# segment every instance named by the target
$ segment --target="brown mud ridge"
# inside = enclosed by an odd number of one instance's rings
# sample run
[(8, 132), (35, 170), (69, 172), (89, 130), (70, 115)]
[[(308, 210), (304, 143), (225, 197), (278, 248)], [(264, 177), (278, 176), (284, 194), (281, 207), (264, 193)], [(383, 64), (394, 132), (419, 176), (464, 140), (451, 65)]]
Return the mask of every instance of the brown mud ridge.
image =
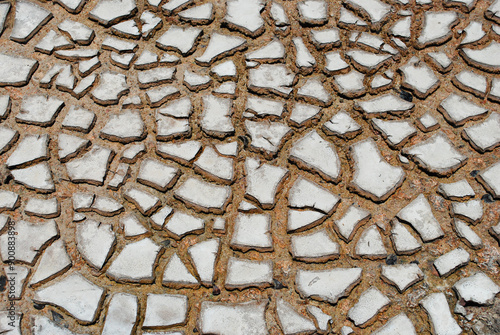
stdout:
[(266, 0), (8, 0), (0, 3), (0, 251), (3, 271), (0, 275), (0, 334), (225, 334), (500, 334), (500, 113), (500, 0), (306, 0), (300, 1)]

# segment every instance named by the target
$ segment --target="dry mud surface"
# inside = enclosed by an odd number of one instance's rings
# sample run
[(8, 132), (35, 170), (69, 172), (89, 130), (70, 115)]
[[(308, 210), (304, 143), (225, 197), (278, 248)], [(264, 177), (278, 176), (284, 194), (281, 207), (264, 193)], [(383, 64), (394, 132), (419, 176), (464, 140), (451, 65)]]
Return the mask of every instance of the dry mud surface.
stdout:
[(500, 334), (500, 121), (500, 46), (500, 0), (307, 0), (303, 1), (265, 0), (11, 0), (0, 2), (0, 168), (1, 334), (227, 334)]

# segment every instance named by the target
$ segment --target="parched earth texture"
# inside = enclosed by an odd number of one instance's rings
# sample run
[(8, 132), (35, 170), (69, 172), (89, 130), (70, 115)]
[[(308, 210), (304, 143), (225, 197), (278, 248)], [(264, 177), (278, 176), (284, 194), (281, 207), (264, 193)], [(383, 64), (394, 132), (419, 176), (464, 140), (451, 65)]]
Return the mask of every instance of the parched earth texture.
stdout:
[(243, 334), (500, 334), (500, 113), (500, 0), (480, 0), (62, 0), (0, 1), (0, 251), (2, 260), (0, 334)]

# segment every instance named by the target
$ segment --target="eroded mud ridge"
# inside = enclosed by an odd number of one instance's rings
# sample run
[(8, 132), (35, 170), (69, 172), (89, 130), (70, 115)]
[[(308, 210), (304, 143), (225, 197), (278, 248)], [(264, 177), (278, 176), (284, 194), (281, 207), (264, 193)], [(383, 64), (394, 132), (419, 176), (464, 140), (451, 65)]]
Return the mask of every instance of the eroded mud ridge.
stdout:
[(2, 260), (0, 334), (65, 334), (210, 334), (233, 335), (286, 334), (500, 334), (500, 35), (500, 0), (52, 0), (0, 1), (0, 251)]

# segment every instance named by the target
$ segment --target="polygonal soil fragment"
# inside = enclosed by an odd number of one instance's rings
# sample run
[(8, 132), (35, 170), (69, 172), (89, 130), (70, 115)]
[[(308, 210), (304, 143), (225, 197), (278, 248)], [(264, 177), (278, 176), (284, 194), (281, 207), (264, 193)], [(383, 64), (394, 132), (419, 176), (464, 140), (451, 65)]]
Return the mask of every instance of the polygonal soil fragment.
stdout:
[(354, 175), (349, 187), (362, 195), (376, 202), (380, 202), (384, 201), (395, 192), (398, 187), (402, 184), (405, 178), (405, 174), (402, 168), (390, 165), (381, 155), (374, 140), (369, 139), (358, 142), (349, 148), (351, 156), (354, 161)]
[(107, 276), (116, 281), (125, 283), (129, 282), (134, 283), (150, 283), (154, 281), (154, 268), (156, 264), (156, 261), (160, 254), (161, 248), (149, 238), (145, 238), (139, 241), (130, 243), (125, 246), (114, 260), (106, 271)]
[(108, 26), (117, 23), (122, 20), (128, 18), (137, 12), (136, 1), (134, 0), (100, 0), (95, 7), (91, 10), (89, 14), (89, 18), (96, 21), (105, 26)]
[(80, 322), (86, 324), (94, 322), (98, 316), (98, 312), (104, 296), (105, 290), (90, 281), (77, 272), (72, 274), (51, 285), (42, 288), (36, 291), (33, 300), (38, 303), (42, 303), (54, 305), (66, 311)]
[(339, 27), (345, 28), (360, 27), (366, 27), (368, 26), (366, 22), (364, 20), (357, 16), (352, 12), (348, 10), (344, 7), (342, 6), (340, 9), (339, 23)]
[[(203, 219), (195, 217), (189, 214), (180, 212), (181, 211), (175, 211), (174, 213), (163, 226), (163, 229), (167, 230), (171, 236), (175, 239), (179, 240), (183, 237), (189, 234), (199, 234), (203, 233), (205, 226), (205, 222)], [(163, 209), (151, 217), (154, 222), (155, 216), (160, 214), (163, 210)], [(170, 213), (172, 211), (167, 208), (168, 213), (167, 217)]]
[(452, 80), (453, 84), (461, 90), (467, 92), (471, 93), (480, 98), (484, 98), (487, 92), (488, 86), (488, 79), (484, 76), (478, 74), (474, 72), (468, 70), (464, 70), (457, 74)]
[(188, 248), (188, 253), (192, 260), (198, 275), (202, 284), (203, 285), (208, 287), (213, 285), (213, 282), (215, 270), (215, 265), (219, 256), (220, 242), (219, 238), (215, 238), (200, 242)]
[(289, 207), (301, 209), (310, 209), (318, 211), (324, 214), (331, 214), (336, 208), (340, 200), (339, 196), (335, 195), (325, 188), (302, 177), (299, 176), (290, 190), (288, 197), (289, 203)]
[(180, 174), (179, 169), (165, 164), (157, 160), (148, 158), (143, 160), (140, 167), (137, 177), (137, 181), (143, 184), (154, 188), (160, 191), (164, 192), (168, 189), (172, 188), (176, 182)]
[(280, 118), (284, 110), (284, 103), (278, 100), (263, 98), (256, 96), (248, 96), (246, 101), (245, 112), (248, 117), (253, 117), (249, 114), (254, 114), (259, 117), (275, 116)]
[(248, 73), (248, 89), (254, 92), (261, 94), (271, 93), (286, 97), (291, 93), (293, 84), (294, 85), (296, 76), (284, 65), (276, 65), (262, 64), (256, 68), (250, 69)]
[(448, 138), (443, 132), (439, 132), (428, 139), (403, 150), (403, 154), (409, 157), (425, 171), (430, 174), (434, 174), (440, 176), (448, 176), (452, 174), (461, 167), (467, 163), (468, 157), (459, 152)]
[(141, 140), (146, 136), (145, 130), (146, 130), (144, 123), (138, 111), (128, 110), (118, 114), (112, 115), (101, 131), (100, 135), (101, 137), (111, 141), (116, 141), (124, 144)]
[(182, 11), (178, 14), (182, 21), (183, 20), (189, 22), (194, 25), (201, 25), (208, 24), (213, 21), (214, 17), (213, 10), (213, 3), (206, 3), (201, 5), (187, 9)]
[(340, 160), (334, 147), (321, 137), (319, 135), (316, 131), (311, 131), (301, 139), (294, 143), (290, 151), (290, 160), (295, 163), (300, 167), (310, 170), (318, 174), (327, 181), (338, 182), (341, 174), (340, 167)]
[(352, 204), (347, 210), (340, 219), (334, 221), (334, 228), (340, 236), (344, 241), (349, 242), (354, 236), (357, 230), (365, 223), (370, 219), (371, 213), (355, 204)]
[(9, 284), (10, 286), (9, 299), (14, 300), (18, 300), (22, 297), (24, 292), (26, 279), (30, 272), (30, 270), (28, 267), (21, 265), (14, 265), (10, 264), (3, 267), (5, 273), (9, 275)]
[(341, 42), (340, 41), (340, 32), (338, 28), (328, 28), (330, 29), (315, 30), (311, 30), (311, 40), (314, 45), (319, 49), (340, 46)]
[[(154, 228), (158, 229), (162, 229), (165, 225), (165, 223), (166, 219), (170, 217), (170, 216), (174, 211), (171, 207), (167, 206), (163, 206), (162, 208), (158, 210), (155, 214), (151, 215), (150, 220), (151, 223)], [(179, 214), (179, 211), (175, 213)]]
[[(15, 223), (16, 239), (16, 252), (14, 256), (14, 261), (18, 261), (33, 265), (40, 251), (53, 240), (59, 236), (59, 233), (57, 225), (55, 221), (51, 220), (41, 223), (34, 223), (22, 220)], [(9, 235), (6, 231), (0, 238), (1, 243), (0, 248), (2, 259), (5, 262), (12, 258), (11, 252), (9, 255), (8, 248)]]
[(131, 334), (137, 320), (138, 304), (138, 300), (135, 295), (124, 293), (115, 293), (112, 297), (109, 303), (107, 313), (102, 331), (102, 335), (111, 335), (120, 332), (124, 334)]
[(202, 31), (201, 29), (197, 28), (187, 27), (189, 28), (183, 28), (173, 25), (156, 41), (156, 45), (161, 49), (172, 51), (178, 51), (184, 56), (188, 55), (194, 51), (196, 46), (196, 42)]
[(77, 224), (75, 234), (77, 246), (78, 249), (83, 258), (92, 266), (99, 270), (101, 270), (107, 260), (110, 256), (116, 242), (116, 237), (112, 229), (112, 226), (108, 224), (103, 224), (94, 220), (86, 220)]
[(319, 77), (314, 77), (308, 79), (297, 91), (297, 97), (310, 103), (324, 107), (331, 105), (332, 101), (332, 97), (330, 93), (326, 90), (324, 85)]
[(484, 116), (488, 111), (488, 110), (470, 101), (463, 96), (453, 93), (444, 100), (439, 104), (438, 111), (440, 111), (448, 122), (455, 127), (460, 126), (464, 124), (468, 121), (478, 119)]
[(199, 288), (199, 284), (198, 280), (194, 277), (176, 253), (174, 253), (170, 259), (164, 271), (163, 276), (162, 283), (164, 286), (176, 288), (187, 287)]
[(112, 198), (109, 197), (96, 195), (90, 209), (99, 214), (105, 216), (113, 216), (118, 214), (124, 210), (123, 206), (118, 202)]
[(24, 210), (27, 215), (36, 216), (44, 218), (54, 218), (60, 215), (60, 207), (57, 198), (45, 199), (34, 198), (30, 198), (26, 204)]
[(316, 330), (316, 327), (313, 321), (299, 313), (289, 303), (282, 299), (279, 299), (276, 304), (276, 311), (281, 328), (284, 334), (310, 334)]
[[(158, 85), (171, 82), (175, 79), (176, 68), (161, 67), (157, 67), (159, 68), (155, 68), (139, 72), (137, 76), (140, 88), (147, 88)], [(137, 65), (137, 61), (135, 64)]]
[(372, 29), (376, 30), (380, 30), (380, 29), (393, 9), (391, 6), (379, 0), (369, 0), (365, 1), (359, 0), (344, 0), (345, 5), (359, 13), (365, 18), (371, 22)]
[(335, 135), (341, 138), (347, 139), (351, 139), (357, 136), (362, 130), (361, 126), (345, 111), (341, 110), (336, 114), (328, 121), (323, 124), (323, 130), (326, 134), (331, 135)]
[(306, 262), (325, 262), (337, 258), (340, 253), (340, 245), (332, 240), (326, 230), (327, 229), (322, 229), (322, 230), (305, 235), (295, 235), (291, 237), (290, 245), (291, 253), (294, 259)]
[(88, 133), (92, 127), (95, 121), (96, 117), (94, 113), (84, 108), (75, 106), (71, 106), (62, 123), (62, 127), (72, 130), (80, 131), (86, 133)]
[(186, 142), (168, 143), (157, 143), (157, 147), (156, 151), (159, 156), (176, 161), (182, 164), (186, 165), (192, 162), (201, 150), (201, 143), (197, 141), (184, 141)]
[(290, 123), (297, 127), (302, 127), (310, 124), (315, 122), (321, 115), (322, 108), (313, 105), (300, 103), (296, 103), (293, 108), (290, 115)]
[(284, 59), (286, 51), (284, 46), (282, 42), (278, 39), (273, 39), (272, 41), (260, 48), (256, 50), (246, 53), (245, 58), (248, 61), (255, 61), (263, 63), (270, 63), (282, 60)]
[(90, 44), (95, 35), (94, 30), (90, 28), (82, 23), (66, 19), (58, 25), (59, 30), (65, 33), (75, 42), (82, 45), (86, 45)]
[(137, 237), (148, 233), (149, 232), (139, 220), (135, 214), (128, 214), (120, 219), (119, 224), (119, 229), (123, 231), (126, 238)]
[(242, 289), (250, 287), (256, 287), (263, 288), (271, 286), (273, 282), (273, 261), (256, 261), (231, 257), (228, 262), (227, 269), (227, 273), (225, 283), (225, 287), (230, 290), (235, 289)]
[(18, 169), (11, 171), (11, 174), (16, 182), (36, 191), (42, 193), (49, 193), (55, 191), (55, 185), (52, 176), (51, 170), (47, 162), (43, 162), (38, 164), (29, 166), (29, 167)]
[(469, 65), (473, 66), (482, 70), (495, 73), (500, 73), (500, 62), (496, 56), (500, 50), (500, 43), (494, 41), (490, 41), (492, 42), (482, 49), (475, 49), (463, 48), (459, 50), (459, 53)]
[(363, 292), (360, 297), (357, 303), (349, 310), (348, 315), (349, 319), (353, 321), (356, 326), (360, 327), (364, 327), (382, 310), (390, 303), (390, 300), (376, 288), (370, 288)]
[(403, 74), (404, 80), (402, 85), (412, 91), (418, 98), (423, 99), (433, 93), (440, 85), (440, 81), (432, 69), (427, 64), (416, 57), (412, 57), (407, 63), (399, 68), (399, 71)]
[(398, 255), (406, 255), (413, 254), (420, 250), (422, 246), (416, 238), (410, 233), (406, 227), (397, 220), (393, 220), (391, 232), (391, 239), (395, 250)]
[(141, 144), (135, 144), (128, 146), (122, 153), (122, 155), (119, 160), (125, 163), (132, 164), (136, 162), (146, 151), (146, 148), (144, 143), (139, 143)]
[(355, 251), (355, 255), (361, 257), (371, 259), (375, 259), (384, 258), (388, 255), (385, 247), (377, 225), (373, 225), (368, 228), (364, 230), (356, 244)]
[(479, 173), (477, 179), (488, 192), (492, 194), (495, 199), (500, 199), (500, 160)]
[(58, 154), (60, 162), (66, 162), (72, 158), (76, 157), (79, 153), (88, 147), (91, 143), (89, 140), (81, 138), (77, 136), (69, 135), (62, 133), (60, 133), (58, 137)]
[(288, 213), (287, 222), (287, 232), (290, 233), (298, 232), (310, 229), (322, 223), (328, 216), (316, 210), (300, 209), (297, 210), (293, 209), (289, 209)]
[(172, 139), (178, 138), (182, 138), (190, 136), (192, 131), (188, 118), (178, 118), (166, 116), (161, 114), (160, 111), (157, 111), (156, 116), (156, 136), (157, 140), (162, 141), (168, 141)]
[(323, 313), (322, 309), (312, 305), (308, 305), (306, 309), (309, 314), (310, 314), (315, 318), (318, 330), (325, 332), (327, 332), (329, 327), (333, 322), (332, 317), (324, 312)]
[(123, 193), (123, 197), (128, 201), (134, 204), (139, 211), (145, 216), (149, 216), (157, 210), (161, 205), (160, 199), (150, 193), (134, 187), (128, 189)]
[(468, 264), (470, 259), (470, 254), (463, 248), (459, 247), (446, 253), (439, 257), (434, 261), (434, 266), (438, 272), (440, 276), (445, 277), (456, 271), (459, 268), (464, 266)]
[(51, 96), (35, 95), (34, 96), (24, 97), (22, 103), (21, 108), (16, 117), (16, 122), (31, 124), (45, 127), (50, 126), (54, 123), (57, 116), (64, 106), (64, 102), (57, 98)]
[(488, 118), (482, 122), (471, 126), (464, 129), (462, 135), (465, 139), (469, 141), (472, 147), (481, 153), (492, 150), (500, 145), (500, 113), (492, 112)]
[(6, 20), (8, 15), (11, 8), (11, 4), (7, 2), (3, 2), (5, 3), (0, 4), (0, 34), (2, 33), (5, 27)]
[(476, 224), (480, 222), (483, 216), (483, 206), (481, 201), (476, 199), (465, 202), (455, 202), (451, 204), (451, 216), (459, 218), (471, 223)]
[(142, 327), (145, 329), (152, 328), (162, 328), (177, 325), (182, 325), (187, 321), (188, 307), (188, 297), (183, 295), (171, 294), (155, 294), (149, 293), (147, 296), (147, 305), (144, 320)]
[(302, 38), (296, 37), (292, 39), (295, 49), (295, 64), (299, 71), (305, 74), (312, 73), (313, 69), (316, 64), (316, 60), (307, 47), (304, 42)]
[(414, 103), (406, 101), (398, 96), (388, 93), (389, 94), (382, 95), (369, 100), (361, 101), (357, 101), (355, 104), (355, 109), (359, 110), (367, 114), (368, 117), (373, 116), (385, 116), (388, 114), (392, 114), (397, 115), (402, 114), (406, 112), (412, 111), (415, 105)]
[(213, 33), (210, 38), (209, 44), (202, 55), (194, 59), (199, 64), (203, 66), (208, 66), (217, 60), (233, 54), (237, 51), (242, 50), (246, 48), (246, 40), (242, 38), (232, 35), (224, 35), (217, 33)]
[(325, 54), (325, 63), (324, 72), (328, 75), (334, 75), (348, 71), (349, 67), (349, 65), (342, 57), (340, 52), (333, 51), (335, 52), (329, 52)]
[(0, 154), (2, 154), (7, 151), (9, 151), (16, 142), (19, 137), (19, 132), (16, 130), (11, 129), (8, 127), (0, 127)]
[(9, 157), (6, 162), (7, 167), (10, 169), (18, 168), (21, 167), (44, 160), (48, 159), (48, 150), (49, 136), (46, 134), (42, 135), (29, 135), (25, 137), (21, 140), (16, 148)]
[(231, 247), (235, 249), (244, 251), (245, 252), (252, 249), (259, 251), (273, 251), (273, 246), (271, 232), (271, 217), (267, 214), (243, 214), (239, 213), (234, 222), (234, 229), (231, 241)]
[(203, 112), (201, 116), (200, 123), (202, 130), (210, 136), (221, 138), (232, 135), (234, 132), (234, 127), (231, 119), (232, 113), (232, 99), (219, 98), (212, 95), (203, 96)]
[(456, 12), (452, 11), (444, 11), (440, 12), (430, 11), (426, 11), (424, 14), (423, 27), (421, 32), (416, 41), (416, 47), (421, 49), (433, 45), (439, 45), (444, 43), (450, 39), (452, 35), (451, 28), (458, 23), (458, 16)]
[(292, 131), (286, 124), (278, 122), (268, 122), (270, 121), (257, 122), (246, 120), (244, 124), (251, 138), (251, 146), (257, 150), (263, 152), (268, 157), (275, 157), (283, 144), (284, 140)]
[(385, 325), (371, 334), (378, 335), (397, 335), (395, 334), (401, 335), (405, 334), (410, 335), (417, 335), (415, 328), (411, 320), (403, 312), (394, 317), (389, 320)]
[(224, 19), (225, 24), (230, 28), (241, 32), (252, 37), (256, 37), (264, 32), (264, 21), (260, 14), (264, 8), (265, 4), (263, 0), (228, 0), (226, 6), (226, 15)]
[(462, 330), (456, 321), (453, 317), (450, 311), (449, 306), (445, 294), (441, 292), (442, 293), (434, 293), (429, 295), (424, 299), (420, 301), (420, 303), (427, 313), (429, 317), (432, 328), (435, 333), (439, 334), (458, 335), (462, 333)]
[(198, 319), (198, 327), (201, 333), (209, 334), (212, 333), (216, 334), (235, 335), (248, 335), (246, 334), (263, 335), (268, 334), (268, 331), (265, 316), (265, 312), (268, 301), (266, 300), (261, 302), (256, 300), (240, 303), (232, 303), (205, 301), (201, 303), (200, 313)]
[(214, 66), (210, 71), (211, 73), (216, 75), (220, 80), (235, 80), (237, 77), (237, 70), (235, 65), (233, 61), (232, 60), (228, 60), (218, 64), (218, 65)]
[(376, 119), (375, 118), (370, 121), (372, 121), (372, 125), (376, 130), (380, 132), (391, 148), (398, 149), (405, 145), (409, 140), (409, 139), (417, 134), (417, 130), (407, 121), (399, 121)]
[(26, 58), (17, 57), (8, 55), (1, 53), (0, 56), (0, 86), (23, 86), (27, 84), (31, 78), (32, 75), (38, 67), (38, 61)]
[(423, 194), (421, 194), (397, 213), (397, 217), (402, 221), (409, 223), (417, 231), (424, 242), (429, 242), (442, 237), (444, 233), (439, 223), (433, 213), (429, 203)]
[(500, 287), (485, 274), (483, 272), (479, 272), (471, 276), (461, 279), (453, 285), (453, 289), (457, 292), (457, 295), (467, 303), (481, 305), (492, 305), (495, 297), (500, 291)]
[(428, 132), (433, 131), (439, 128), (440, 126), (437, 120), (432, 116), (430, 112), (426, 112), (424, 115), (419, 118), (416, 122), (417, 127), (424, 132)]
[(200, 211), (208, 213), (222, 214), (231, 199), (232, 195), (230, 187), (226, 186), (219, 186), (215, 184), (209, 183), (197, 178), (189, 178), (175, 190), (174, 194), (176, 198), (182, 201), (188, 206)]
[(4, 190), (0, 190), (0, 208), (2, 211), (5, 210), (13, 210), (20, 205), (20, 198), (18, 194), (10, 191)]
[(339, 94), (348, 98), (355, 98), (360, 97), (366, 94), (366, 90), (364, 84), (365, 75), (355, 70), (351, 70), (349, 73), (336, 75), (334, 77), (333, 87)]
[(287, 13), (282, 5), (278, 3), (273, 1), (271, 7), (270, 11), (270, 15), (275, 25), (278, 29), (285, 30), (290, 24)]
[(375, 73), (379, 69), (390, 61), (391, 56), (386, 54), (377, 54), (369, 52), (362, 50), (352, 49), (345, 53), (346, 57), (350, 59), (353, 63), (356, 69), (364, 73), (371, 74)]
[(382, 279), (388, 282), (388, 283), (397, 287), (399, 292), (402, 293), (407, 290), (411, 286), (424, 278), (424, 274), (420, 269), (417, 264), (395, 264), (397, 265), (382, 266), (382, 270), (381, 275)]
[(453, 222), (453, 227), (458, 237), (460, 237), (465, 244), (472, 249), (481, 249), (483, 246), (483, 242), (481, 238), (476, 233), (467, 223), (456, 218)]
[(306, 0), (298, 3), (297, 8), (299, 15), (299, 20), (301, 24), (306, 26), (311, 25), (320, 25), (324, 24), (328, 22), (328, 6), (326, 2), (322, 0)]
[(107, 71), (100, 74), (100, 80), (99, 84), (91, 93), (92, 99), (97, 103), (102, 105), (106, 105), (117, 104), (120, 98), (124, 95), (129, 92), (129, 87), (126, 81), (126, 76), (115, 72), (109, 72)]
[(325, 301), (333, 305), (335, 305), (339, 299), (349, 295), (351, 290), (361, 281), (362, 268), (333, 268), (331, 269), (315, 271), (299, 269), (295, 277), (296, 289), (302, 298), (310, 298), (321, 301)]
[(42, 27), (45, 24), (53, 17), (52, 13), (44, 8), (29, 1), (20, 0), (16, 2), (15, 10), (15, 18), (13, 27), (11, 32), (10, 39), (20, 43), (25, 43), (29, 41)]
[(76, 158), (66, 163), (65, 163), (68, 175), (71, 181), (75, 183), (87, 183), (95, 185), (102, 185), (106, 176), (109, 165), (114, 155), (113, 151), (107, 148), (102, 147), (98, 145), (94, 145), (88, 152), (79, 158)]

